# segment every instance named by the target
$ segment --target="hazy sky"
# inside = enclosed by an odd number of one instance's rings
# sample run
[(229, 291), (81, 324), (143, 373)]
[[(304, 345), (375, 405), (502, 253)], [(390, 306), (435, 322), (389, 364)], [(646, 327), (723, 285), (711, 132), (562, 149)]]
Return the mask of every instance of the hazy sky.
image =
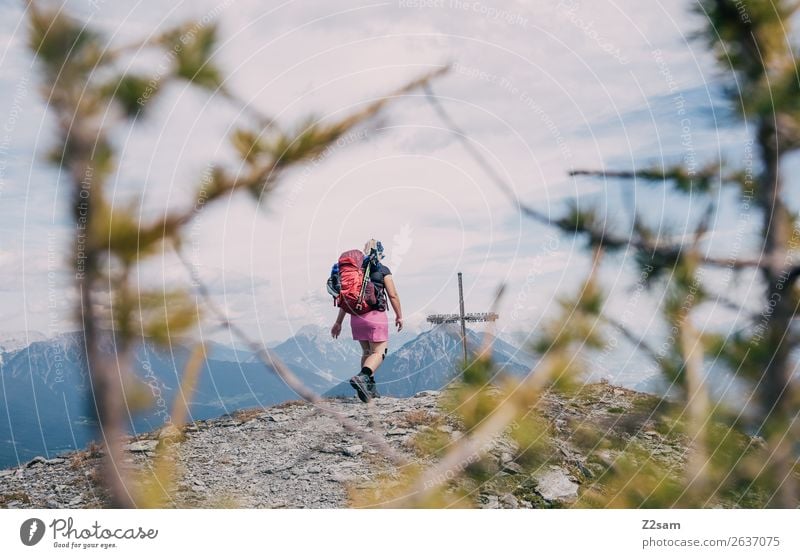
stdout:
[[(86, 18), (122, 43), (191, 18), (213, 17), (221, 26), (221, 42), (214, 59), (228, 74), (228, 86), (288, 127), (310, 114), (325, 117), (344, 115), (440, 64), (453, 63), (453, 71), (433, 85), (443, 105), (525, 202), (557, 213), (566, 199), (575, 197), (607, 206), (611, 215), (624, 215), (625, 198), (641, 212), (683, 231), (689, 211), (653, 190), (633, 190), (624, 184), (567, 178), (570, 168), (628, 168), (637, 163), (705, 161), (722, 153), (737, 153), (745, 136), (719, 105), (720, 76), (705, 45), (687, 39), (703, 22), (689, 10), (690, 2), (592, 1), (311, 1), (221, 0), (105, 2), (66, 1), (66, 11)], [(586, 259), (580, 244), (521, 217), (417, 92), (394, 102), (379, 123), (326, 158), (286, 176), (279, 190), (259, 209), (243, 194), (208, 211), (191, 229), (188, 252), (229, 312), (264, 340), (282, 339), (306, 323), (330, 324), (336, 315), (323, 285), (331, 264), (341, 251), (362, 246), (370, 236), (383, 240), (409, 323), (422, 324), (427, 313), (456, 311), (456, 272), (464, 271), (468, 311), (486, 310), (499, 283), (509, 283), (500, 327), (508, 331), (529, 331), (552, 310), (553, 295), (576, 286)], [(25, 43), (22, 2), (4, 0), (0, 7), (0, 323), (5, 331), (32, 329), (50, 334), (75, 328), (69, 319), (73, 293), (64, 265), (69, 222), (64, 210), (66, 185), (41, 159), (52, 141), (52, 122), (36, 89), (37, 79)], [(117, 137), (122, 163), (112, 186), (115, 202), (142, 196), (151, 215), (187, 200), (208, 164), (232, 160), (228, 137), (233, 126), (247, 122), (226, 100), (189, 87), (170, 87), (145, 119)], [(179, 284), (186, 276), (167, 258), (144, 270), (145, 281)], [(625, 255), (603, 273), (621, 302), (631, 281)], [(633, 317), (648, 327), (651, 315), (644, 304)], [(144, 60), (136, 68), (147, 70), (154, 61)]]

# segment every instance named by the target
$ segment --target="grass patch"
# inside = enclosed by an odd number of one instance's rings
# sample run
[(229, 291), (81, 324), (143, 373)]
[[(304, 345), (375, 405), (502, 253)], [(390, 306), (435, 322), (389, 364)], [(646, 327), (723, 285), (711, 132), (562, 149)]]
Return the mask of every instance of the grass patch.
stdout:
[(308, 404), (305, 400), (290, 400), (275, 405), (271, 408), (280, 409), (286, 409), (299, 406), (304, 406)]
[(0, 506), (6, 507), (8, 503), (15, 501), (30, 505), (31, 501), (27, 493), (19, 491), (21, 492), (13, 492), (2, 494), (0, 494)]
[(408, 428), (414, 428), (427, 425), (429, 426), (438, 422), (438, 417), (427, 411), (418, 409), (405, 413), (401, 419), (401, 422)]
[(260, 408), (252, 408), (248, 409), (244, 409), (238, 410), (231, 414), (231, 418), (243, 422), (245, 422), (255, 418), (257, 418), (263, 414), (264, 410)]

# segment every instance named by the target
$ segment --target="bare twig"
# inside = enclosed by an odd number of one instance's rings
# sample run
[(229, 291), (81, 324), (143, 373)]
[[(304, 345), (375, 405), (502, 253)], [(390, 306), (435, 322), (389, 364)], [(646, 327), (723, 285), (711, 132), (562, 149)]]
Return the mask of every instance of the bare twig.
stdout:
[[(122, 446), (122, 440), (125, 434), (123, 415), (125, 403), (120, 385), (121, 379), (119, 366), (114, 366), (109, 357), (100, 351), (100, 335), (92, 313), (93, 291), (85, 276), (78, 281), (80, 318), (84, 335), (84, 353), (88, 370), (91, 378), (90, 386), (100, 428), (100, 434), (104, 440), (106, 448), (102, 463), (104, 485), (109, 490), (110, 506), (116, 508), (132, 508), (135, 502), (122, 467), (124, 456)], [(118, 362), (127, 363), (127, 359), (118, 357)]]
[[(256, 184), (261, 184), (265, 187), (274, 180), (280, 171), (286, 165), (279, 157), (261, 165), (252, 167), (247, 173), (230, 178), (223, 183), (217, 185), (218, 189), (211, 192), (204, 192), (203, 203), (194, 204), (182, 210), (166, 215), (158, 221), (147, 227), (146, 231), (162, 231), (167, 236), (193, 220), (202, 209), (209, 205), (210, 201)], [(449, 71), (449, 67), (443, 66), (423, 75), (401, 87), (371, 102), (364, 108), (330, 126), (332, 136), (331, 141), (379, 113), (391, 100), (403, 95), (420, 87), (424, 87), (432, 80)], [(257, 120), (262, 121), (269, 119), (266, 115), (260, 114)], [(246, 105), (241, 99), (236, 101)]]
[(745, 308), (739, 303), (724, 295), (715, 292), (709, 294), (708, 301), (711, 302), (715, 302), (729, 309), (745, 315), (748, 319), (756, 320), (759, 316), (759, 314)]
[[(489, 451), (492, 442), (514, 419), (518, 412), (519, 403), (511, 395), (470, 433), (460, 439), (444, 457), (426, 470), (416, 481), (405, 495), (391, 502), (392, 506), (400, 505), (412, 508), (421, 507), (431, 493), (440, 487), (444, 482), (458, 474), (468, 465)], [(553, 368), (546, 355), (536, 373), (528, 374), (518, 388), (528, 394), (525, 399), (526, 405), (535, 405), (535, 398), (531, 399), (531, 393), (538, 397), (549, 382)]]
[(174, 442), (182, 436), (182, 427), (185, 423), (188, 412), (188, 404), (197, 385), (202, 367), (206, 357), (206, 350), (203, 343), (198, 343), (193, 349), (185, 366), (180, 388), (174, 398), (172, 408), (171, 425), (165, 428), (158, 436), (164, 440), (158, 444), (151, 468), (146, 473), (141, 492), (138, 496), (137, 503), (145, 507), (164, 507), (164, 498), (171, 498), (174, 492), (176, 469), (175, 463), (176, 449)]
[[(490, 321), (482, 339), (482, 344), (478, 354), (478, 359), (490, 359), (492, 354), (492, 348), (493, 340), (491, 336), (494, 328), (494, 322)], [(489, 311), (490, 314), (496, 314), (499, 308), (502, 299), (506, 289), (506, 284), (502, 283), (497, 290)]]
[(635, 334), (621, 322), (603, 313), (601, 313), (598, 317), (609, 325), (617, 330), (637, 348), (641, 350), (657, 363), (660, 362), (661, 359), (657, 353), (646, 341)]
[(444, 108), (436, 96), (430, 83), (425, 83), (423, 88), (426, 93), (426, 98), (438, 116), (450, 129), (464, 148), (487, 175), (520, 211), (536, 220), (548, 225), (554, 224), (550, 217), (523, 203), (519, 198), (514, 190), (502, 177), (468, 138), (468, 134), (458, 125)]
[(679, 327), (679, 350), (683, 359), (683, 366), (686, 394), (687, 432), (690, 442), (690, 450), (687, 459), (685, 475), (686, 485), (681, 496), (694, 497), (693, 493), (708, 494), (710, 487), (707, 470), (709, 458), (708, 453), (708, 425), (711, 407), (708, 396), (708, 391), (703, 376), (703, 350), (699, 332), (695, 329), (688, 316)]
[[(560, 223), (532, 206), (522, 202), (512, 187), (494, 168), (475, 145), (468, 140), (469, 136), (454, 120), (438, 100), (431, 85), (427, 83), (422, 87), (426, 92), (426, 98), (438, 116), (451, 130), (467, 152), (493, 182), (509, 199), (515, 207), (525, 215), (545, 225), (557, 227), (567, 232), (581, 232), (589, 235), (592, 240), (610, 247), (630, 246), (659, 256), (672, 257), (681, 254), (683, 246), (665, 245), (639, 238), (610, 235), (604, 230), (599, 232), (590, 230), (578, 231), (571, 230), (566, 224)], [(759, 260), (728, 259), (705, 256), (700, 258), (700, 263), (711, 266), (737, 268), (760, 267), (763, 263)], [(622, 178), (634, 178), (640, 174), (626, 171), (589, 171), (577, 170), (570, 174), (597, 175)]]
[(203, 343), (199, 343), (193, 350), (188, 361), (185, 366), (180, 392), (176, 394), (173, 403), (172, 421), (178, 425), (182, 425), (185, 421), (188, 414), (188, 401), (190, 401), (199, 380), (200, 372), (204, 361), (206, 357), (206, 349)]

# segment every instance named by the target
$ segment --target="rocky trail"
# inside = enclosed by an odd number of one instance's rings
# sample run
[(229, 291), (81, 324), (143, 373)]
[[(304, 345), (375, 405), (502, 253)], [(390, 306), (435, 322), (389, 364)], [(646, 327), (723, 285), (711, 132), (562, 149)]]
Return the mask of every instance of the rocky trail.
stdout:
[[(338, 422), (304, 401), (291, 401), (273, 407), (247, 410), (211, 420), (188, 423), (183, 441), (177, 445), (174, 460), (178, 473), (177, 487), (167, 507), (338, 508), (351, 506), (347, 491), (374, 488), (377, 472), (396, 472), (391, 464), (357, 435), (344, 430)], [(663, 437), (648, 424), (649, 413), (656, 400), (651, 396), (606, 384), (592, 384), (569, 400), (549, 393), (545, 398), (546, 415), (551, 423), (560, 457), (527, 474), (515, 461), (516, 445), (510, 440), (498, 439), (491, 450), (492, 480), (471, 488), (472, 500), (467, 506), (489, 508), (557, 507), (574, 501), (582, 490), (614, 462), (613, 452), (605, 451), (589, 456), (581, 454), (570, 441), (577, 423), (603, 424), (610, 436), (635, 440), (649, 449), (654, 458), (671, 467), (682, 467), (685, 449), (680, 439)], [(0, 471), (0, 508), (74, 508), (103, 507), (104, 495), (97, 482), (101, 453), (96, 447), (51, 459), (37, 458), (19, 468)], [(427, 390), (410, 398), (383, 397), (366, 406), (354, 398), (328, 398), (329, 405), (367, 431), (380, 436), (411, 460), (421, 460), (413, 451), (413, 436), (433, 427), (455, 439), (463, 435), (455, 418), (443, 414), (438, 404), (441, 393)], [(135, 472), (151, 467), (161, 431), (131, 438), (126, 446), (127, 457), (123, 466)]]

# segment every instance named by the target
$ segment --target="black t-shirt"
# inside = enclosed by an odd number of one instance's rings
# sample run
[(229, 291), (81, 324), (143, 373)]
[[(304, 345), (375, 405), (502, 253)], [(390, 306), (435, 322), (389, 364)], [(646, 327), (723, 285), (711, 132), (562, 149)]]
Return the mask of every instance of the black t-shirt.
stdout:
[(377, 309), (384, 310), (384, 311), (388, 309), (387, 299), (385, 291), (384, 277), (391, 274), (390, 269), (385, 265), (378, 263), (377, 265), (371, 264), (370, 267), (370, 281), (374, 284), (378, 303)]
[(370, 266), (370, 280), (378, 286), (382, 288), (384, 287), (384, 277), (391, 274), (390, 269), (386, 266), (380, 263), (376, 266)]

